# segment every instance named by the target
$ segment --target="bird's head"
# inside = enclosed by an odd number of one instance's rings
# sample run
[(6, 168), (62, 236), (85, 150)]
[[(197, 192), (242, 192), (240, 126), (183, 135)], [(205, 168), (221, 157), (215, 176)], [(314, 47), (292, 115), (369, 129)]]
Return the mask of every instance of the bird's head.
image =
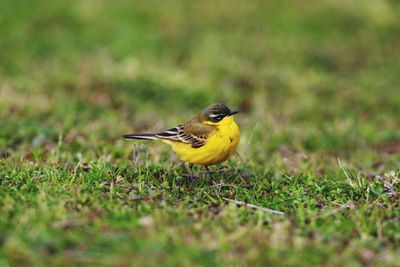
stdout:
[(202, 113), (204, 114), (205, 120), (203, 123), (213, 125), (219, 125), (223, 124), (227, 122), (233, 121), (232, 115), (233, 115), (239, 112), (240, 111), (232, 111), (225, 105), (220, 103), (216, 103), (208, 106)]

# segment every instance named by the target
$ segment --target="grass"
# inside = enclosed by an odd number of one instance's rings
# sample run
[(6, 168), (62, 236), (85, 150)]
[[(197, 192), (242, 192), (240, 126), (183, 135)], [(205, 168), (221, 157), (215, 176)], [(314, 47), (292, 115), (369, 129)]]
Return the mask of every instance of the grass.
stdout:
[[(343, 1), (280, 2), (258, 1), (250, 4), (239, 1), (198, 2), (180, 1), (161, 3), (157, 1), (133, 2), (79, 1), (41, 1), (0, 1), (0, 44), (0, 266), (78, 266), (82, 265), (149, 266), (162, 264), (166, 266), (266, 266), (396, 266), (400, 259), (400, 164), (400, 76), (398, 3), (394, 1), (367, 2)], [(217, 100), (242, 111), (237, 117), (242, 133), (238, 154), (227, 163), (213, 167), (215, 173), (210, 177), (197, 168), (198, 181), (193, 188), (184, 182), (188, 170), (164, 144), (122, 141), (121, 134), (163, 129), (184, 121), (209, 104)], [(228, 199), (285, 212), (279, 215), (233, 203)]]

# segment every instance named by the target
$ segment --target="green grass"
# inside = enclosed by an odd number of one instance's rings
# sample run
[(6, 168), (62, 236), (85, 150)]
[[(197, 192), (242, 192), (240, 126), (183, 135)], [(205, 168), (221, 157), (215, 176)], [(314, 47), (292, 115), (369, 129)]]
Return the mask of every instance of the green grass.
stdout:
[[(400, 75), (399, 4), (395, 1), (305, 1), (295, 2), (257, 1), (250, 3), (239, 1), (170, 1), (117, 1), (7, 1), (0, 3), (0, 266), (78, 266), (84, 265), (143, 266), (309, 266), (397, 266), (400, 259)], [(236, 116), (242, 132), (238, 154), (225, 164), (212, 167), (216, 172), (209, 178), (200, 167), (196, 170), (199, 178), (193, 188), (184, 182), (188, 171), (165, 144), (125, 141), (121, 134), (164, 129), (185, 121), (216, 100), (243, 111)], [(224, 199), (233, 199), (262, 207), (283, 211), (283, 216), (233, 204)]]

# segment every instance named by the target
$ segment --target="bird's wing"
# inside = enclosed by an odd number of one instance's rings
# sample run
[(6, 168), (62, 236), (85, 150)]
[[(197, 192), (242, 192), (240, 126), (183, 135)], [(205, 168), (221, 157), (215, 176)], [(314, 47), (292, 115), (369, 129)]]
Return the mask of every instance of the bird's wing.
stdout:
[(156, 134), (155, 136), (159, 138), (173, 141), (185, 143), (190, 144), (194, 148), (198, 148), (204, 145), (209, 135), (215, 128), (209, 125), (203, 125), (205, 124), (191, 122), (191, 123), (184, 124)]

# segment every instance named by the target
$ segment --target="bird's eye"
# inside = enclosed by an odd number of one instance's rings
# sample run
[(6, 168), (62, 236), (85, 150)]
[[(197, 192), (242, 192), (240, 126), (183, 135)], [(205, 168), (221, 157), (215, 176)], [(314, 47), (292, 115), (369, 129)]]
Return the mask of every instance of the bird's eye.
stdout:
[(218, 122), (224, 118), (225, 116), (222, 114), (212, 114), (209, 116), (211, 121), (214, 122)]

